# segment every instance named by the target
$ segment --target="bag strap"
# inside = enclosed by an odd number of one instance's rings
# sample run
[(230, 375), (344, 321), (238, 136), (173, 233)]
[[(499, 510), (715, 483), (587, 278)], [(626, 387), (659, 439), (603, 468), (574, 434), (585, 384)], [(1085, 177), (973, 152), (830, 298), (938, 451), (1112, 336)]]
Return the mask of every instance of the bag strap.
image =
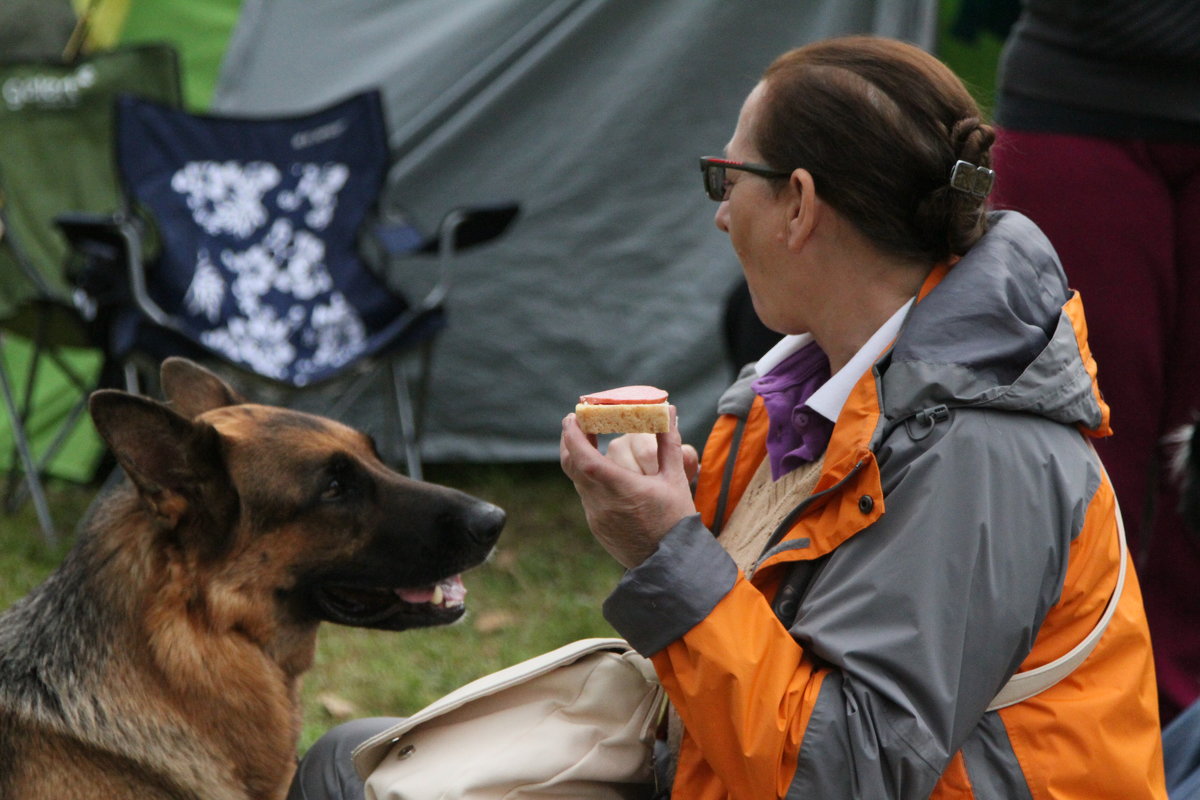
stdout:
[[(1103, 634), (1115, 611), (1123, 591), (1126, 576), (1128, 547), (1120, 508), (1114, 491), (1113, 496), (1119, 543), (1119, 570), (1116, 584), (1102, 616), (1089, 634), (1078, 644), (1060, 658), (1034, 669), (1014, 674), (996, 696), (986, 710), (991, 711), (1010, 706), (1028, 699), (1058, 683), (1080, 665), (1090, 654)], [(1088, 444), (1106, 480), (1109, 476), (1089, 439)]]

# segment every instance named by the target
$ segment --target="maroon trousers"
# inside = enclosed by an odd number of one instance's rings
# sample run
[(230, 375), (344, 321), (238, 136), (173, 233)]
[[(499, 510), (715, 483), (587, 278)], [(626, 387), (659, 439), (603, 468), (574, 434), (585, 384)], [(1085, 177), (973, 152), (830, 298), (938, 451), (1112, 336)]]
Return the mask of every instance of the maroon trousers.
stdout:
[(1200, 532), (1188, 534), (1178, 513), (1178, 488), (1171, 478), (1162, 438), (1181, 424), (1194, 420), (1200, 405), (1200, 144), (1175, 144), (1002, 130), (992, 154), (997, 176), (993, 206), (1022, 211), (1044, 230), (1061, 258), (1071, 286), (1082, 293), (1101, 391), (1112, 410), (1113, 436), (1096, 443), (1116, 489), (1135, 556), (1155, 651), (1160, 696), (1165, 722), (1200, 694)]

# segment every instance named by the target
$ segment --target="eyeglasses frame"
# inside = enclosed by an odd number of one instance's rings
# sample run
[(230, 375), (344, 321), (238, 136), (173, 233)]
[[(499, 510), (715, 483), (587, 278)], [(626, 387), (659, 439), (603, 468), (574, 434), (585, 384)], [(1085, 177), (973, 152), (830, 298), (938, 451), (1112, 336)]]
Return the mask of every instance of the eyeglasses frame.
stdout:
[[(778, 170), (766, 165), (743, 162), (719, 157), (700, 157), (699, 162), (704, 179), (705, 192), (709, 198), (716, 202), (723, 202), (728, 199), (723, 170), (730, 169), (748, 172), (755, 175), (766, 178), (784, 178), (792, 175), (791, 171)], [(722, 170), (718, 196), (717, 188), (709, 179), (709, 172), (714, 169)]]

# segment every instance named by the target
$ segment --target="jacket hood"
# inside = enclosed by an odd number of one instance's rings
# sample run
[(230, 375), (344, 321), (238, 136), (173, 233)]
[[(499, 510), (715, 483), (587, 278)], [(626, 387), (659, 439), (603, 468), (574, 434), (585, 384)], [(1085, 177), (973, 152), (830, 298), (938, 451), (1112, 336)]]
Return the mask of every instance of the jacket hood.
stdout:
[(1104, 426), (1106, 413), (1093, 378), (1095, 367), (1086, 344), (1086, 325), (1059, 261), (1048, 239), (1029, 218), (1012, 211), (993, 213), (989, 231), (910, 312), (892, 350), (878, 365), (881, 373), (880, 402), (885, 418), (902, 419), (940, 404), (950, 407), (982, 407), (1038, 414), (1054, 421), (1099, 430)]

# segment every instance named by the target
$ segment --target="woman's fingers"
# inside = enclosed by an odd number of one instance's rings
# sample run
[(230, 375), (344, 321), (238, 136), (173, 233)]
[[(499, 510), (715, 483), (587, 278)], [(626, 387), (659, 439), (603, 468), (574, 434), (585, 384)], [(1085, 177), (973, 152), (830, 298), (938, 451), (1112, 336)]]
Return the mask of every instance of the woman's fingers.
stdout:
[(589, 462), (593, 456), (598, 459), (603, 459), (588, 438), (579, 428), (574, 414), (569, 414), (563, 419), (562, 434), (560, 441), (560, 462), (564, 471), (572, 480), (577, 482), (582, 477), (581, 468), (583, 464)]
[(636, 473), (601, 454), (596, 447), (596, 436), (582, 433), (574, 414), (569, 414), (563, 421), (563, 431), (560, 443), (560, 462), (565, 472), (578, 486), (584, 483), (590, 486), (619, 486), (622, 482)]
[(676, 409), (672, 404), (669, 408), (669, 427), (666, 433), (656, 434), (657, 472), (665, 476), (674, 477), (676, 473), (682, 476), (682, 442), (677, 426)]
[(635, 433), (622, 435), (615, 438), (609, 443), (606, 454), (611, 460), (627, 469), (644, 474), (654, 474), (657, 470), (657, 447), (652, 434)]
[(637, 470), (646, 475), (656, 474), (659, 468), (658, 459), (658, 448), (655, 435), (647, 433), (628, 434), (622, 439), (628, 439), (628, 446), (631, 452)]
[(633, 437), (620, 445), (616, 457), (602, 456), (579, 428), (574, 415), (564, 417), (560, 449), (560, 460), (564, 471), (573, 482), (581, 499), (589, 527), (599, 543), (625, 567), (638, 565), (653, 552), (662, 538), (675, 523), (696, 511), (685, 475), (678, 430), (658, 436), (646, 435), (654, 453), (654, 473), (648, 474), (620, 462), (636, 461), (634, 446), (646, 448)]
[(689, 483), (693, 483), (697, 478), (699, 470), (699, 459), (698, 452), (694, 446), (685, 443), (682, 447), (682, 453), (684, 469), (685, 474)]
[[(682, 464), (683, 473), (688, 484), (695, 482), (699, 468), (699, 457), (696, 448), (688, 444), (682, 444), (678, 432), (676, 409), (671, 406), (671, 430), (675, 437), (668, 441), (664, 449), (659, 446), (659, 437), (669, 437), (672, 433), (664, 434), (634, 433), (618, 436), (609, 443), (606, 453), (608, 460), (627, 470), (645, 475), (654, 475), (660, 472), (660, 458), (672, 459), (677, 457), (672, 454), (678, 449), (678, 463)], [(569, 452), (567, 448), (567, 431), (570, 426), (580, 439), (573, 435), (571, 440), (586, 442), (590, 447), (590, 451), (579, 444), (580, 451), (589, 457), (596, 454), (597, 436), (582, 433), (574, 419), (574, 415), (570, 414), (562, 420), (564, 433), (560, 443), (560, 463), (568, 473)]]

